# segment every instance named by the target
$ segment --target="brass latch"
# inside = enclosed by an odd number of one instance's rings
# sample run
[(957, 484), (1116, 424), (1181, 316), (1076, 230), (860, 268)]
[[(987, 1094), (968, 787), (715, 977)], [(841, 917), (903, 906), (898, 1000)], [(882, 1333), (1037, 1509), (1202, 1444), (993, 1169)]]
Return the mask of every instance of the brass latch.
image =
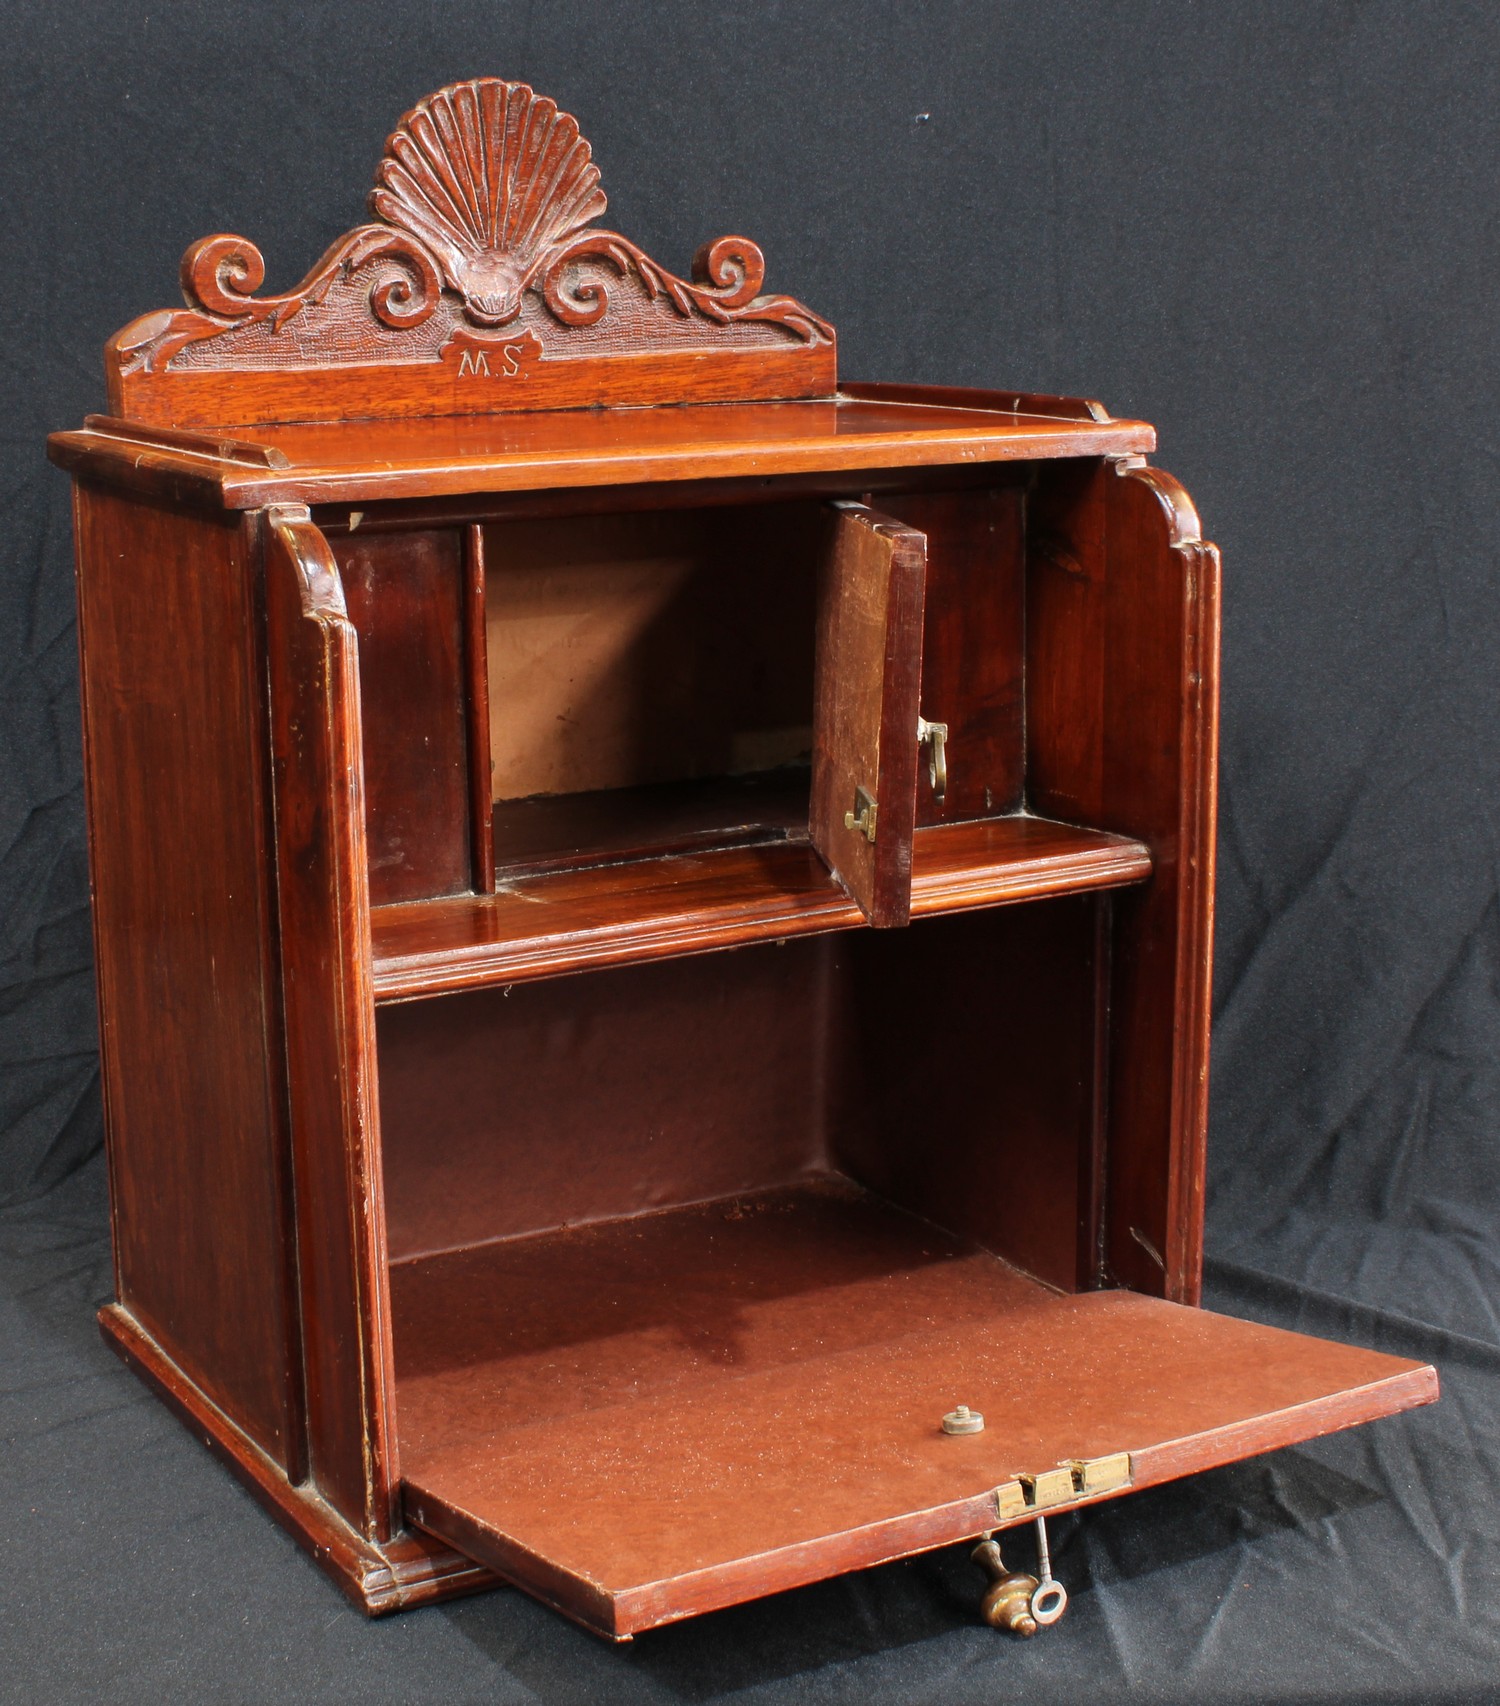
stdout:
[(844, 824), (846, 828), (864, 834), (868, 842), (873, 843), (876, 839), (877, 806), (873, 798), (863, 786), (857, 786), (855, 793), (855, 809), (845, 813)]
[(1133, 1478), (1130, 1453), (1123, 1452), (1088, 1460), (1069, 1460), (1056, 1468), (1036, 1474), (1021, 1475), (1001, 1485), (996, 1491), (996, 1508), (1001, 1519), (1008, 1521), (1067, 1503), (1129, 1486)]
[(934, 798), (940, 801), (946, 796), (948, 779), (946, 748), (948, 737), (948, 724), (940, 722), (930, 722), (919, 714), (917, 721), (917, 738), (919, 745), (927, 744), (929, 748), (929, 778)]

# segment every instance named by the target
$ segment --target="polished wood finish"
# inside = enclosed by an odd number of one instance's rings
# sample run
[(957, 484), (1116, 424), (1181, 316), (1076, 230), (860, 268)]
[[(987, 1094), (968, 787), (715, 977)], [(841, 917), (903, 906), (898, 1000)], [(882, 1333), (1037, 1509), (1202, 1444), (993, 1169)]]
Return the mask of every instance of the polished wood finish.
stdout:
[[(1425, 1366), (1118, 1291), (1060, 1295), (968, 1244), (834, 1179), (632, 1219), (489, 1244), (396, 1267), (392, 1281), (406, 1504), (421, 1524), (609, 1638), (1003, 1527), (994, 1492), (1002, 1482), (1074, 1459), (1130, 1452), (1135, 1490), (1430, 1400), (1435, 1380)], [(988, 1417), (984, 1433), (949, 1437), (938, 1422), (959, 1398)]]
[(926, 543), (922, 535), (865, 506), (835, 506), (833, 538), (819, 575), (814, 696), (814, 737), (809, 830), (813, 845), (872, 926), (904, 926), (910, 919), (921, 672)]
[(272, 884), (264, 662), (257, 621), (257, 529), (227, 521), (199, 524), (167, 509), (82, 483), (75, 504), (90, 861), (117, 1297), (212, 1400), (234, 1414), (245, 1433), (286, 1470), (297, 1473), (302, 1453), (291, 1242)]
[(1108, 1087), (1097, 1071), (1101, 1028), (1107, 1042), (1108, 932), (1098, 926), (1103, 893), (933, 919), (907, 931), (841, 937), (840, 1003), (824, 1070), (829, 1153), (838, 1169), (894, 1204), (1003, 1255), (1012, 1266), (1065, 1292), (1093, 1287), (1100, 1209), (1090, 1190)]
[(1203, 540), (1192, 502), (1169, 475), (1128, 462), (1066, 465), (1047, 474), (1033, 499), (1027, 644), (1029, 789), (1035, 809), (1137, 836), (1151, 848), (1156, 874), (1148, 892), (1117, 907), (1108, 1174), (1111, 1200), (1103, 1271), (1114, 1281), (1192, 1303), (1199, 1295), (1202, 1257), (1218, 706), (1219, 558)]
[(855, 382), (842, 384), (840, 394), (852, 399), (909, 403), (930, 408), (980, 408), (1019, 417), (1043, 417), (1069, 421), (1110, 423), (1112, 418), (1102, 403), (1094, 399), (994, 390), (988, 388), (881, 382)]
[[(390, 418), (483, 415), (500, 408), (558, 409), (676, 403), (688, 395), (697, 400), (820, 396), (833, 387), (834, 353), (826, 342), (781, 350), (678, 351), (611, 354), (603, 371), (591, 361), (548, 361), (540, 339), (473, 338), (456, 331), (442, 350), (409, 367), (331, 366), (313, 382), (298, 372), (242, 370), (222, 379), (218, 373), (162, 375), (146, 372), (123, 374), (111, 394), (111, 407), (194, 426), (209, 426), (231, 413), (236, 427), (295, 420), (359, 419), (377, 385), (383, 414)], [(495, 394), (511, 378), (525, 382), (504, 387), (503, 399)]]
[[(293, 292), (260, 297), (261, 257), (242, 238), (208, 237), (184, 261), (186, 307), (138, 320), (108, 346), (112, 414), (49, 441), (75, 482), (86, 779), (117, 1299), (100, 1316), (106, 1338), (370, 1613), (513, 1580), (611, 1638), (1018, 1521), (1016, 1476), (1045, 1474), (1063, 1506), (1124, 1489), (1057, 1474), (1059, 1459), (1127, 1454), (1140, 1487), (1435, 1398), (1431, 1369), (1200, 1312), (1217, 712), (1218, 560), (1181, 488), (1145, 463), (1155, 433), (1088, 400), (910, 385), (835, 385), (833, 329), (795, 301), (763, 294), (760, 251), (724, 238), (679, 279), (596, 221), (604, 200), (577, 125), (523, 85), (483, 79), (437, 92), (396, 126), (371, 212)], [(946, 793), (919, 742), (919, 717), (948, 725)], [(945, 1436), (938, 1419), (958, 1402), (990, 1413), (984, 1434)], [(865, 789), (876, 840), (847, 827)]]
[(98, 429), (53, 434), (48, 444), (53, 460), (70, 471), (87, 467), (92, 478), (188, 504), (244, 509), (285, 502), (362, 505), (388, 500), (753, 477), (839, 473), (1144, 453), (1155, 449), (1155, 432), (1146, 423), (1012, 413), (983, 403), (981, 394), (963, 406), (935, 407), (876, 396), (626, 411), (584, 410), (410, 422), (379, 420), (255, 429), (250, 441), (287, 458), (286, 469), (268, 469), (164, 444), (156, 450)]
[(194, 432), (164, 424), (148, 425), (142, 422), (103, 414), (89, 414), (84, 419), (84, 431), (132, 443), (148, 452), (166, 447), (176, 449), (187, 456), (241, 463), (263, 468), (283, 469), (290, 466), (289, 459), (280, 451), (266, 446), (245, 442), (225, 435)]
[(1025, 568), (1025, 487), (999, 469), (997, 483), (983, 492), (962, 488), (880, 498), (881, 509), (921, 532), (926, 542), (927, 599), (922, 652), (922, 713), (928, 720), (947, 724), (948, 779), (941, 798), (932, 787), (925, 755), (918, 775), (917, 822), (923, 825), (992, 817), (1015, 811), (1023, 803), (1025, 784), (1024, 694)]
[[(771, 843), (508, 880), (495, 896), (380, 908), (373, 917), (374, 988), (382, 1000), (503, 984), (588, 966), (602, 967), (860, 926), (866, 917), (805, 843)], [(910, 910), (917, 916), (1135, 882), (1150, 874), (1151, 856), (1140, 842), (1030, 818), (1018, 817), (919, 830), (914, 841)]]
[(302, 511), (272, 512), (265, 566), (275, 786), (276, 840), (302, 1331), (299, 1357), (305, 1372), (309, 1470), (322, 1497), (369, 1540), (384, 1541), (393, 1531), (389, 1386), (391, 1375), (378, 1130), (375, 1111), (374, 1010), (368, 961), (369, 891), (361, 753), (361, 708), (357, 638), (343, 601), (335, 558)]
[(912, 914), (918, 916), (1112, 887), (1146, 878), (1152, 869), (1150, 851), (1138, 841), (1029, 815), (929, 826), (918, 830), (913, 843)]
[(374, 1616), (490, 1589), (500, 1584), (491, 1571), (418, 1529), (390, 1541), (375, 1544), (349, 1526), (306, 1480), (289, 1480), (284, 1470), (188, 1377), (124, 1307), (109, 1305), (100, 1312), (99, 1323), (105, 1343), (152, 1388), (205, 1446), (234, 1472), (256, 1500), (308, 1552), (360, 1610)]
[(471, 884), (476, 893), (493, 893), (495, 885), (494, 831), (487, 633), (487, 598), (483, 528), (472, 523), (464, 531), (463, 632), (464, 685), (460, 698), (464, 715), (470, 833)]
[[(457, 529), (421, 530), (406, 536), (348, 534), (330, 541), (349, 618), (358, 638), (364, 756), (367, 863), (372, 904), (469, 891), (473, 885), (475, 841), (471, 750), (484, 742), (465, 713), (465, 687), (473, 671), (472, 590), (464, 558), (464, 538)], [(487, 803), (478, 813), (478, 821), (489, 816)]]
[(500, 802), (493, 807), (494, 843), (501, 848), (506, 881), (541, 871), (621, 862), (807, 838), (810, 770), (806, 765), (786, 765), (774, 770), (559, 795), (551, 794)]

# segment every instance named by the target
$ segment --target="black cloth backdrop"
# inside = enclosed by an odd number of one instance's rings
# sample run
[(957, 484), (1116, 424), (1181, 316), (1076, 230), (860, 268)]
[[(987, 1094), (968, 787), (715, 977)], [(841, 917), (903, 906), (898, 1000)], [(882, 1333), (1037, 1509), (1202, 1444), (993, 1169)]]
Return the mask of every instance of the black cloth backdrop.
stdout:
[[(10, 3), (0, 57), (0, 169), (4, 174), (3, 518), (4, 758), (0, 795), (4, 938), (0, 1024), (0, 1478), (11, 1562), (0, 1587), (0, 1697), (19, 1700), (498, 1701), (1454, 1700), (1500, 1698), (1500, 1266), (1500, 942), (1495, 830), (1500, 662), (1500, 336), (1500, 11), (1491, 3), (1076, 4), (512, 4)], [(484, 72), (528, 79), (579, 117), (603, 171), (613, 224), (680, 268), (703, 238), (743, 230), (765, 246), (771, 279), (837, 323), (843, 375), (1082, 393), (1159, 424), (1162, 463), (1189, 488), (1226, 559), (1221, 845), (1209, 1224), (1210, 1303), (1437, 1361), (1446, 1383), (1440, 1407), (1140, 1496), (1056, 1525), (1056, 1565), (1075, 1597), (1065, 1622), (1027, 1646), (975, 1625), (979, 1579), (959, 1549), (812, 1588), (608, 1649), (514, 1592), (367, 1624), (99, 1344), (91, 1317), (109, 1288), (86, 891), (66, 479), (43, 463), (43, 435), (103, 405), (100, 343), (128, 318), (174, 300), (176, 259), (192, 238), (224, 229), (253, 237), (282, 289), (354, 222), (392, 120), (442, 82)]]

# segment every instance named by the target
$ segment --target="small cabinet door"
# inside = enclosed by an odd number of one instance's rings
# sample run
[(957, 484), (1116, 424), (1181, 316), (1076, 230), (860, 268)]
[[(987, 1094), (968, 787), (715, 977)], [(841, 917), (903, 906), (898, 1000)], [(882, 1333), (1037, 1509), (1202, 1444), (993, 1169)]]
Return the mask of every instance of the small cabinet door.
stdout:
[(820, 567), (818, 588), (810, 836), (818, 853), (873, 926), (899, 926), (909, 922), (916, 793), (927, 538), (921, 533), (856, 502), (835, 503), (831, 542)]

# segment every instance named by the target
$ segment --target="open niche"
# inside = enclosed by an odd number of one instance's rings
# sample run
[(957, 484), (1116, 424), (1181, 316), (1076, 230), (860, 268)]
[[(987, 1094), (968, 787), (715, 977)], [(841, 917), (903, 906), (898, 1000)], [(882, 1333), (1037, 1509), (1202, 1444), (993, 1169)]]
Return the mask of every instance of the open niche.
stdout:
[[(1419, 1388), (1392, 1360), (1106, 1287), (1104, 1165), (1110, 901), (1087, 895), (922, 922), (905, 931), (854, 931), (393, 1005), (377, 1010), (397, 1423), (409, 1518), (613, 1638), (716, 1606), (1213, 1464), (1331, 1426), (1342, 1406), (1399, 1407)], [(939, 1425), (960, 1403), (987, 1420), (984, 1433), (955, 1439)]]
[(814, 625), (818, 564), (830, 523), (817, 505), (661, 510), (499, 522), (483, 529), (490, 754), (496, 867), (501, 880), (524, 872), (807, 836), (813, 735)]

